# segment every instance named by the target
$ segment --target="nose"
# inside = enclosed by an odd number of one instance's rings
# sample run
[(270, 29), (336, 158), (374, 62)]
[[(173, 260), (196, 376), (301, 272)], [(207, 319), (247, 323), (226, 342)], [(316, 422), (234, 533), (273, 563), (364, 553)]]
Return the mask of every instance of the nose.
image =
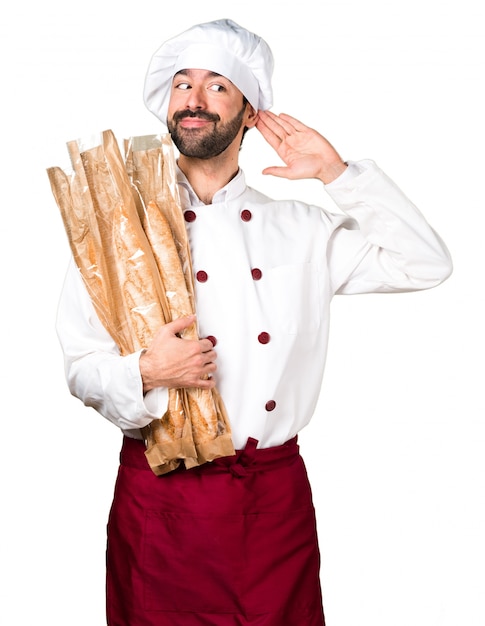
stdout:
[(205, 91), (202, 86), (192, 86), (190, 90), (187, 91), (187, 98), (185, 104), (185, 108), (192, 110), (199, 110), (207, 108), (207, 101), (205, 95)]

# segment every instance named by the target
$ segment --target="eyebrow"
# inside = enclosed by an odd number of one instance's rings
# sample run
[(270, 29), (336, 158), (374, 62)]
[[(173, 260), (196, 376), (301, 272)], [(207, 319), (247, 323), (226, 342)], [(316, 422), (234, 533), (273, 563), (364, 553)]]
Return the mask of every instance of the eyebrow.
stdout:
[[(191, 72), (191, 69), (186, 68), (188, 69), (182, 69), (176, 72), (174, 76), (181, 75), (183, 75), (190, 76)], [(225, 78), (220, 74), (216, 72), (210, 71), (208, 71), (208, 77), (220, 77)]]

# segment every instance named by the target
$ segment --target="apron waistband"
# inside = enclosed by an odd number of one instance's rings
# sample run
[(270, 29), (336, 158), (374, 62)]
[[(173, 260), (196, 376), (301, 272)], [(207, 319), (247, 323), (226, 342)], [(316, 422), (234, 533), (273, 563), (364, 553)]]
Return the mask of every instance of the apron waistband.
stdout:
[[(296, 436), (281, 445), (267, 448), (257, 448), (258, 440), (250, 437), (243, 449), (237, 450), (235, 455), (218, 458), (212, 461), (191, 469), (190, 472), (216, 472), (220, 471), (232, 473), (236, 477), (241, 478), (253, 472), (288, 463), (290, 458), (299, 456), (299, 446), (297, 442), (298, 438)], [(143, 441), (124, 436), (120, 456), (120, 464), (138, 469), (151, 471), (145, 456), (145, 445)], [(168, 476), (175, 472), (186, 471), (182, 462), (180, 467), (164, 476)]]

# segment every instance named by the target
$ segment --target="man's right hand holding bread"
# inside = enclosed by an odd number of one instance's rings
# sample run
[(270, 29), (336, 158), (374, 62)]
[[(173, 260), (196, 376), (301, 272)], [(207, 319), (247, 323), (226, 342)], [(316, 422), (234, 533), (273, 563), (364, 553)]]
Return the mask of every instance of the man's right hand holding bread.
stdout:
[(181, 333), (195, 322), (196, 315), (181, 318), (163, 325), (154, 337), (149, 347), (141, 354), (139, 364), (144, 393), (156, 387), (175, 388), (190, 388), (213, 389), (216, 381), (211, 377), (217, 368), (215, 361), (217, 356), (212, 343), (209, 339), (185, 339), (180, 337)]

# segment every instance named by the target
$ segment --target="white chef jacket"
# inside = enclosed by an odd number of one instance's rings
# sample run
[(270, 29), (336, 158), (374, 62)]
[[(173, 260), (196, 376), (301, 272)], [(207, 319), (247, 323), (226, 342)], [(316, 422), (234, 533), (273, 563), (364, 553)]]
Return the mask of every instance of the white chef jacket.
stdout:
[[(435, 287), (449, 276), (453, 268), (448, 250), (418, 210), (372, 160), (352, 162), (343, 174), (324, 187), (343, 214), (292, 200), (276, 202), (247, 186), (242, 171), (214, 196), (212, 204), (206, 206), (196, 196), (182, 172), (178, 171), (178, 180), (192, 255), (199, 337), (212, 337), (218, 354), (215, 380), (229, 414), (235, 448), (243, 448), (249, 436), (257, 439), (260, 447), (279, 445), (296, 435), (311, 419), (319, 395), (327, 351), (330, 303), (334, 294), (411, 291)], [(168, 389), (156, 388), (144, 396), (138, 362), (140, 352), (121, 357), (114, 341), (100, 323), (77, 269), (72, 262), (63, 287), (58, 310), (57, 331), (65, 357), (66, 376), (71, 393), (115, 424), (128, 436), (142, 438), (138, 430), (165, 413), (168, 396)]]

